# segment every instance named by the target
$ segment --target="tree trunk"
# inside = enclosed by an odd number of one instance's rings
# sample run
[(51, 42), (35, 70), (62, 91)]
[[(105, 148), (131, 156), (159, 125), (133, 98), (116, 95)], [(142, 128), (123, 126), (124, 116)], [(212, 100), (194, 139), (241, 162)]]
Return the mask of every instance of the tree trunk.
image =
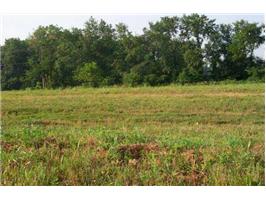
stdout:
[(45, 79), (42, 75), (42, 87), (44, 90), (45, 86)]

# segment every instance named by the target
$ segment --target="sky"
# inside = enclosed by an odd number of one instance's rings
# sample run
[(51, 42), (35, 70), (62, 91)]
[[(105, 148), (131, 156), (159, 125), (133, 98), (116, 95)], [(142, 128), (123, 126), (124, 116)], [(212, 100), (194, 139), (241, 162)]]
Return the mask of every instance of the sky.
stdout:
[[(3, 16), (3, 20), (0, 44), (3, 44), (6, 39), (14, 37), (16, 38), (25, 39), (40, 25), (44, 26), (52, 24), (57, 25), (64, 28), (71, 28), (73, 27), (82, 28), (84, 24), (90, 17), (90, 15), (6, 15), (8, 16)], [(177, 14), (155, 14), (153, 15), (93, 15), (94, 18), (98, 19), (102, 19), (111, 24), (114, 25), (120, 22), (122, 22), (128, 25), (130, 31), (136, 34), (141, 34), (144, 27), (148, 27), (149, 22), (153, 22), (158, 20), (162, 17), (168, 15), (168, 16), (179, 15)], [(264, 23), (264, 15), (246, 14), (206, 14), (209, 18), (216, 19), (216, 23), (232, 23), (238, 20), (244, 19), (250, 22)], [(265, 47), (263, 44), (255, 53), (256, 55), (265, 58)]]

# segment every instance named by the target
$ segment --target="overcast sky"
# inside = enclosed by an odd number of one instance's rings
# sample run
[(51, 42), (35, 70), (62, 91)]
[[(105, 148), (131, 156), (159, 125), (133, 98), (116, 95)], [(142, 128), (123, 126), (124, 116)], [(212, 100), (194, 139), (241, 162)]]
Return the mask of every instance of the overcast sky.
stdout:
[[(23, 15), (17, 16), (12, 15), (8, 16), (3, 16), (3, 28), (2, 33), (1, 44), (3, 44), (6, 39), (13, 37), (23, 39), (27, 38), (39, 25), (43, 26), (52, 24), (60, 26), (64, 28), (68, 28), (75, 27), (82, 28), (84, 24), (90, 17), (90, 15), (81, 15), (83, 16), (75, 15)], [(109, 23), (114, 25), (120, 22), (122, 22), (128, 25), (130, 31), (136, 34), (141, 34), (144, 27), (147, 27), (149, 22), (159, 21), (160, 17), (168, 15), (174, 16), (170, 14), (164, 14), (160, 15), (156, 14), (157, 15), (92, 15), (97, 19), (102, 19)], [(231, 23), (236, 21), (242, 19), (246, 20), (250, 22), (264, 23), (264, 15), (254, 15), (246, 14), (248, 15), (231, 14), (217, 15), (207, 14), (208, 17), (216, 19), (216, 23)], [(256, 52), (257, 56), (264, 57), (264, 50), (265, 48), (263, 44)]]

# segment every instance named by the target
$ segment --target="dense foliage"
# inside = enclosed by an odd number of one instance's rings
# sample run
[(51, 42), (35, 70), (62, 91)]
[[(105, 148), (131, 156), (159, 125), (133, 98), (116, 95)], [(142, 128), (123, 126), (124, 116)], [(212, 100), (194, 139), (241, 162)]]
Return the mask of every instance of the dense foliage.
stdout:
[(179, 17), (164, 17), (159, 21), (149, 24), (149, 28), (144, 28), (142, 35), (133, 35), (125, 24), (119, 23), (114, 27), (102, 20), (98, 21), (91, 17), (85, 24), (83, 29), (74, 28), (70, 30), (52, 25), (44, 27), (40, 26), (26, 41), (14, 38), (6, 40), (1, 49), (1, 84), (2, 90), (30, 88), (53, 88), (83, 85), (95, 87), (126, 84), (131, 86), (142, 85), (163, 85), (171, 83), (190, 83), (202, 81), (217, 81), (229, 79), (234, 80), (257, 80), (264, 79), (264, 60), (255, 56), (254, 52), (264, 41), (264, 24), (250, 23), (243, 20), (230, 24), (216, 24), (214, 19), (210, 19), (204, 15), (192, 14)]

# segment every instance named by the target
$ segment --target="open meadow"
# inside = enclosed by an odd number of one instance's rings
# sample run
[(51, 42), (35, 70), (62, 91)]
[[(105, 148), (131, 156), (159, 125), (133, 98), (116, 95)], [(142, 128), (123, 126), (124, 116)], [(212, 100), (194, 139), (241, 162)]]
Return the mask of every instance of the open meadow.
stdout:
[(46, 90), (1, 91), (1, 120), (2, 124), (1, 145), (1, 185), (8, 185), (265, 185), (264, 128), (264, 83), (244, 83), (237, 84), (198, 85), (130, 88), (125, 87), (97, 88), (81, 88)]

